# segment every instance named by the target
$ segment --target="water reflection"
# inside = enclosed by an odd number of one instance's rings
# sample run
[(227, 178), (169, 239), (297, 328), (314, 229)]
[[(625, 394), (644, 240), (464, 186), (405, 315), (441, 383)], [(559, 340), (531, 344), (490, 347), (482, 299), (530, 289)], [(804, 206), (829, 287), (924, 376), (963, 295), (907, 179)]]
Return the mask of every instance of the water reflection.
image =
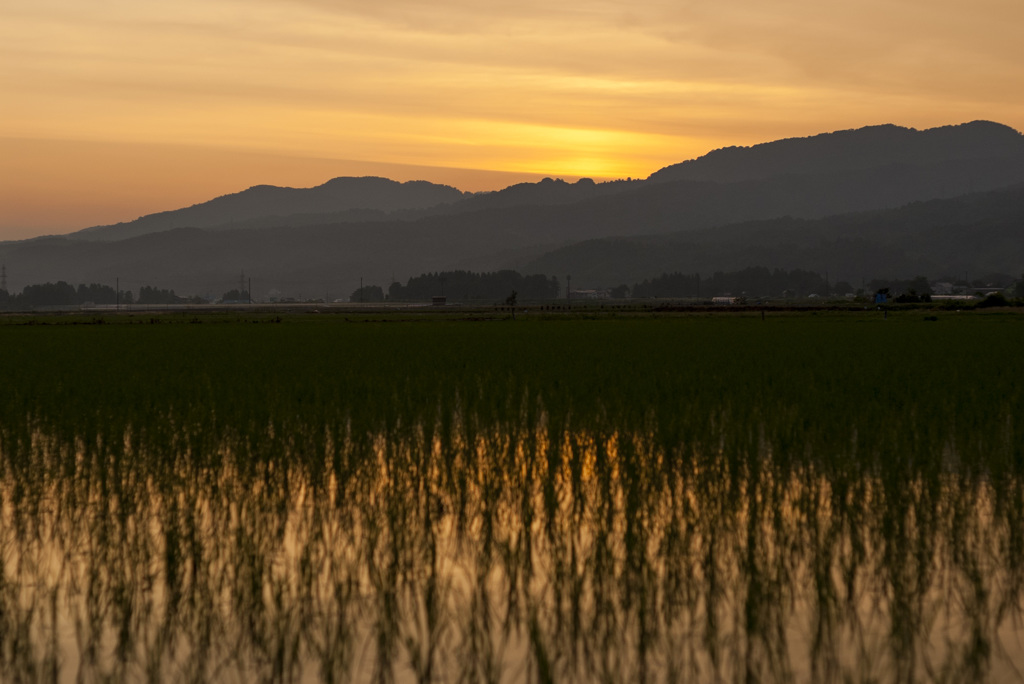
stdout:
[(128, 427), (123, 434), (68, 434), (39, 423), (20, 433), (8, 430), (0, 447), (0, 679), (7, 681), (601, 681), (814, 682), (847, 681), (983, 681), (1020, 678), (1024, 491), (1013, 429), (972, 446), (942, 432), (903, 451), (867, 452), (858, 436), (796, 444), (762, 425), (732, 424), (723, 416), (691, 439), (650, 417), (625, 427), (607, 419), (583, 424), (526, 403), (515, 421), (454, 410), (359, 431), (350, 418), (316, 426), (295, 423), (245, 431)]

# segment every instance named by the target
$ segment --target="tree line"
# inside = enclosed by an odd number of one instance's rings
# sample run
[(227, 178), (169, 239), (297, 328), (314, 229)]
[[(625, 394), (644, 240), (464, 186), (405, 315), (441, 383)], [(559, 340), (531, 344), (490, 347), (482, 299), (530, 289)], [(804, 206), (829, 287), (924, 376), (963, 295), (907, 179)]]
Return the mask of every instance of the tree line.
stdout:
[[(699, 274), (669, 273), (635, 284), (629, 293), (634, 298), (703, 298), (717, 296), (775, 297), (804, 297), (814, 294), (821, 296), (840, 296), (854, 292), (854, 288), (844, 280), (831, 285), (827, 277), (815, 272), (799, 269), (788, 271), (784, 269), (770, 269), (763, 267), (752, 267), (728, 273), (718, 271), (705, 278)], [(618, 293), (623, 297), (628, 288), (621, 286), (613, 291), (613, 296)]]
[[(608, 291), (612, 298), (707, 298), (726, 295), (744, 297), (797, 298), (816, 294), (823, 297), (886, 292), (895, 302), (929, 301), (933, 292), (926, 277), (921, 276), (905, 280), (873, 280), (860, 290), (856, 290), (846, 281), (830, 283), (827, 277), (811, 271), (752, 267), (731, 273), (718, 271), (709, 276), (676, 272), (668, 273), (628, 286), (623, 284)], [(393, 282), (386, 292), (378, 285), (368, 285), (352, 292), (350, 302), (427, 301), (436, 296), (444, 296), (450, 301), (476, 301), (505, 302), (513, 291), (518, 300), (551, 300), (561, 297), (559, 279), (538, 274), (525, 276), (513, 270), (502, 270), (488, 273), (458, 270), (427, 273), (407, 279), (407, 283)], [(20, 294), (0, 289), (0, 309), (26, 309), (49, 306), (115, 305), (167, 305), (208, 303), (207, 299), (196, 296), (186, 297), (177, 295), (174, 290), (142, 285), (136, 297), (131, 290), (116, 291), (112, 286), (93, 283), (74, 286), (64, 281), (25, 286)], [(220, 301), (248, 301), (249, 293), (244, 290), (231, 290), (223, 295)], [(1011, 294), (1024, 298), (1024, 276)]]
[(24, 286), (21, 293), (10, 293), (5, 290), (0, 290), (0, 307), (9, 308), (28, 308), (40, 306), (80, 306), (85, 304), (112, 305), (119, 303), (128, 304), (133, 302), (133, 292), (124, 289), (119, 294), (112, 286), (93, 283), (88, 285), (80, 284), (76, 287), (64, 281), (52, 282)]
[(10, 293), (6, 290), (0, 290), (0, 308), (9, 309), (26, 309), (38, 307), (53, 306), (67, 307), (89, 305), (132, 305), (204, 303), (206, 300), (196, 297), (180, 297), (170, 290), (147, 286), (141, 286), (137, 298), (131, 290), (116, 291), (114, 287), (97, 283), (72, 285), (64, 281), (26, 285), (20, 293)]
[(560, 286), (557, 278), (538, 274), (525, 276), (513, 270), (503, 270), (479, 273), (461, 270), (426, 273), (409, 278), (405, 284), (396, 281), (389, 286), (386, 295), (380, 286), (370, 285), (355, 290), (349, 299), (354, 302), (407, 301), (426, 301), (438, 296), (443, 296), (450, 301), (489, 301), (504, 302), (514, 290), (519, 300), (545, 300), (558, 298)]

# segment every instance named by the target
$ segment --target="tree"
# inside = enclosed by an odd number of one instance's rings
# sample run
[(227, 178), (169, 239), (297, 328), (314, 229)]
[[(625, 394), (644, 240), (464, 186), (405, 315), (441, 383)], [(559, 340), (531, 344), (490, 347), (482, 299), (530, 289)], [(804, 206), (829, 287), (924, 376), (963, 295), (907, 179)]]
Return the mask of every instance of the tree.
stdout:
[(1011, 305), (1010, 304), (1004, 295), (1000, 292), (996, 292), (989, 295), (975, 305), (975, 308), (1003, 307)]
[(173, 304), (182, 303), (186, 301), (185, 299), (177, 296), (173, 290), (159, 289), (155, 287), (146, 286), (142, 286), (139, 291), (138, 304)]
[(349, 297), (349, 302), (379, 303), (385, 300), (383, 289), (379, 286), (375, 285), (368, 285), (361, 288), (355, 289)]
[(20, 303), (30, 306), (62, 306), (75, 305), (79, 304), (76, 288), (64, 281), (59, 281), (55, 283), (48, 282), (44, 284), (29, 285), (24, 288), (20, 298)]
[(392, 283), (389, 289), (389, 300), (394, 301), (428, 301), (434, 296), (444, 293), (449, 300), (501, 302), (510, 290), (514, 289), (527, 300), (555, 299), (560, 291), (557, 278), (536, 274), (524, 276), (511, 269), (489, 273), (476, 273), (464, 271), (450, 271), (424, 274), (409, 279), (406, 284)]

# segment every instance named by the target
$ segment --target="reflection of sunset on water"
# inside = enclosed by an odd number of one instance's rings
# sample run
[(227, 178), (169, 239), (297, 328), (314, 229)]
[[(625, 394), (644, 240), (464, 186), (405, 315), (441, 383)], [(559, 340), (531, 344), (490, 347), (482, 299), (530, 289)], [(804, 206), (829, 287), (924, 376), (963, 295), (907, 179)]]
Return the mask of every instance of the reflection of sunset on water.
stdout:
[[(1014, 409), (1024, 403), (1014, 314), (943, 314), (939, 326), (915, 313), (885, 318), (846, 313), (826, 316), (688, 316), (638, 319), (342, 322), (312, 315), (259, 326), (249, 320), (127, 317), (105, 325), (55, 325), (72, 317), (0, 326), (5, 392), (0, 392), (0, 680), (309, 681), (748, 681), (780, 682), (919, 681), (941, 671), (953, 681), (1003, 681), (1024, 667), (1019, 631), (1024, 583), (1024, 475)], [(989, 355), (959, 354), (974, 343)]]
[[(571, 428), (572, 421), (536, 412), (534, 422), (482, 424), (464, 407), (455, 420), (401, 426), (398, 437), (384, 433), (322, 441), (313, 430), (299, 442), (323, 446), (322, 459), (250, 462), (241, 443), (226, 439), (209, 455), (167, 452), (136, 438), (125, 438), (123, 455), (91, 439), (34, 432), (28, 453), (5, 447), (0, 532), (4, 634), (36, 645), (3, 665), (9, 675), (60, 666), (61, 678), (141, 677), (212, 679), (222, 670), (300, 681), (350, 676), (359, 681), (393, 676), (408, 682), (424, 677), (517, 680), (548, 667), (559, 681), (623, 680), (639, 672), (653, 680), (833, 681), (876, 676), (910, 682), (929, 669), (948, 668), (962, 681), (1001, 676), (1021, 661), (1014, 624), (1021, 616), (1021, 552), (1018, 515), (1024, 489), (1021, 477), (994, 479), (951, 465), (941, 470), (907, 471), (898, 479), (887, 465), (779, 458), (764, 441), (753, 452), (690, 449), (657, 441), (656, 430), (630, 434), (611, 425)], [(74, 452), (73, 471), (54, 469)]]

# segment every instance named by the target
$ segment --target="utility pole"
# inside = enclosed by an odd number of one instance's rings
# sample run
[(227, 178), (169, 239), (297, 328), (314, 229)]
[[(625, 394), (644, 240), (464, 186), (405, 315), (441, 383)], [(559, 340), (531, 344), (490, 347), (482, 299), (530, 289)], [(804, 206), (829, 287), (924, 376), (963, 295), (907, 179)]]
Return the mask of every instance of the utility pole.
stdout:
[(6, 269), (5, 265), (0, 265), (0, 291), (7, 291), (7, 284)]
[(567, 275), (567, 308), (571, 308), (571, 275)]
[(248, 280), (248, 287), (247, 291), (248, 295), (248, 302), (250, 306), (252, 303), (251, 276)]
[(364, 298), (363, 287), (363, 278), (361, 275), (360, 279), (359, 298), (360, 303), (363, 303)]
[(116, 311), (119, 311), (120, 292), (119, 287), (119, 278), (116, 278), (115, 283), (115, 300), (116, 304), (115, 305)]

